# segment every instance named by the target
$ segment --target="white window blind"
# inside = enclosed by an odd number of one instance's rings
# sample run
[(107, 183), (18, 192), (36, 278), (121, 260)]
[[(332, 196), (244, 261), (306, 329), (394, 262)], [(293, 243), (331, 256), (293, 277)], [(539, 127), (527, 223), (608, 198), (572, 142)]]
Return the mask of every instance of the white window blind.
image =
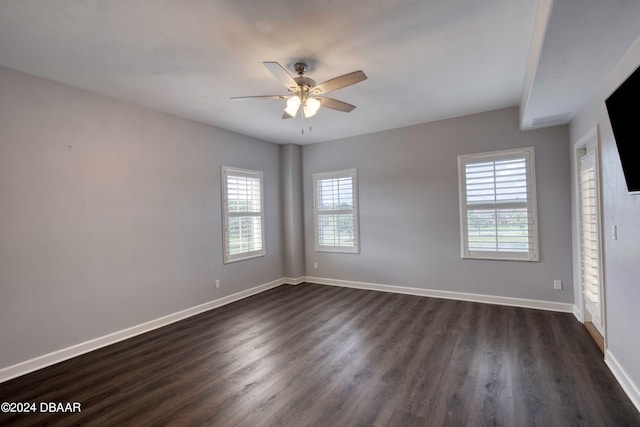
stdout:
[(223, 224), (224, 262), (226, 263), (264, 255), (264, 225), (263, 202), (263, 173), (259, 171), (253, 171), (233, 168), (222, 166), (223, 198)]
[(460, 202), (462, 257), (469, 258), (538, 261), (538, 240), (534, 167), (534, 148), (510, 150), (497, 152), (458, 156), (458, 162), (460, 193)]
[(357, 191), (357, 169), (313, 174), (314, 200), (315, 239), (315, 251), (359, 253), (359, 235)]
[(600, 257), (599, 228), (595, 155), (593, 151), (581, 158), (580, 183), (580, 193), (581, 263), (582, 282), (584, 287), (585, 304), (587, 310), (591, 316), (592, 323), (600, 329), (602, 323), (600, 303)]

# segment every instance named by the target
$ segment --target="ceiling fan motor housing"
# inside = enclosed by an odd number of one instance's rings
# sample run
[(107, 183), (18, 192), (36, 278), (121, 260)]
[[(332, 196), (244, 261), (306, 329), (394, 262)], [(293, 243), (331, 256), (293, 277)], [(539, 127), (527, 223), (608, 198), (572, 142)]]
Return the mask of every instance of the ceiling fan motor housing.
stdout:
[(301, 76), (300, 77), (294, 78), (294, 79), (299, 86), (303, 88), (307, 85), (307, 88), (311, 88), (315, 86), (316, 84), (314, 80), (310, 78)]

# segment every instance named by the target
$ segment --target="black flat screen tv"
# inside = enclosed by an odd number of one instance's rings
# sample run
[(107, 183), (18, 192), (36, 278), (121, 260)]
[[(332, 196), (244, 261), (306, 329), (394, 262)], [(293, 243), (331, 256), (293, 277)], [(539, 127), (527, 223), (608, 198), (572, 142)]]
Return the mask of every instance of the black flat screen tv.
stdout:
[(640, 66), (605, 100), (609, 117), (612, 127), (628, 191), (640, 195)]

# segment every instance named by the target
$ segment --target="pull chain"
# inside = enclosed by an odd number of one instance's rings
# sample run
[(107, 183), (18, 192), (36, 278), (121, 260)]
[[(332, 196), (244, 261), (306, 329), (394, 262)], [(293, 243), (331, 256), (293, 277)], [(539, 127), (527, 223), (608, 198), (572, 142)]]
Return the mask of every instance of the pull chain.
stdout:
[[(301, 130), (301, 133), (304, 135), (305, 132), (304, 125), (305, 127), (304, 120), (307, 119), (304, 114), (304, 112), (302, 112), (301, 117), (301, 119), (303, 122)], [(312, 130), (312, 127), (310, 123), (309, 125), (309, 132), (313, 131)]]

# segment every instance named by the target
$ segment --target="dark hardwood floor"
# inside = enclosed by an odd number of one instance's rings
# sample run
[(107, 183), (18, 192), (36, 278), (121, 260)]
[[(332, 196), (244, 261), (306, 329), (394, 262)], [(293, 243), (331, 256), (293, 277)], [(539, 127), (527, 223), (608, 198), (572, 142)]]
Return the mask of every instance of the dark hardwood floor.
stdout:
[(0, 402), (81, 402), (81, 413), (0, 414), (0, 425), (188, 426), (193, 425), (238, 426), (640, 426), (640, 416), (605, 365), (601, 353), (583, 326), (568, 314), (309, 284), (283, 286), (1, 384)]

